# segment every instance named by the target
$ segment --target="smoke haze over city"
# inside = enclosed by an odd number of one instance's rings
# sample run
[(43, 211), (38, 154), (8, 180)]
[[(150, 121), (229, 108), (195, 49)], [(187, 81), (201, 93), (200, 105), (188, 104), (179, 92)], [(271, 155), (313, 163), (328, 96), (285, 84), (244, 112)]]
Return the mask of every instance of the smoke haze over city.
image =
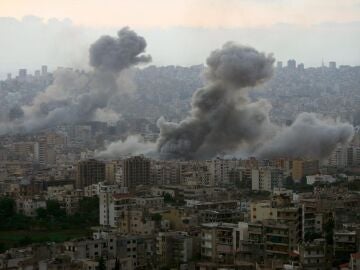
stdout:
[(327, 270), (331, 269), (356, 270), (360, 264), (360, 0), (170, 0), (0, 0), (0, 269), (139, 270)]

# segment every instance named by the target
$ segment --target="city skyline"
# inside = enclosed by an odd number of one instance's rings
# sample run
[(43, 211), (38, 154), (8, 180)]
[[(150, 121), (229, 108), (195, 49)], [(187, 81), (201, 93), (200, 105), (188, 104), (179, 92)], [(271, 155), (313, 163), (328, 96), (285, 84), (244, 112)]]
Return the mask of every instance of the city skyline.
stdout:
[(360, 0), (50, 0), (0, 0), (0, 269), (145, 270), (327, 270), (331, 269), (358, 270), (360, 263)]
[(279, 0), (269, 1), (258, 0), (254, 1), (245, 0), (241, 1), (208, 1), (204, 0), (188, 1), (108, 1), (104, 3), (94, 0), (85, 2), (81, 1), (50, 1), (34, 0), (32, 1), (3, 1), (0, 5), (0, 33), (3, 38), (2, 42), (0, 74), (2, 79), (7, 72), (13, 72), (20, 68), (34, 70), (36, 66), (46, 64), (52, 69), (58, 66), (65, 66), (77, 68), (88, 68), (87, 54), (89, 45), (101, 35), (110, 34), (125, 26), (129, 26), (143, 36), (148, 42), (147, 52), (153, 56), (153, 64), (162, 66), (167, 65), (176, 65), (189, 66), (204, 63), (203, 59), (215, 48), (227, 41), (233, 41), (257, 48), (261, 51), (274, 54), (276, 59), (284, 62), (293, 57), (307, 67), (318, 66), (323, 62), (335, 61), (340, 65), (360, 65), (360, 59), (360, 18), (360, 2), (355, 0), (335, 1), (283, 1)]

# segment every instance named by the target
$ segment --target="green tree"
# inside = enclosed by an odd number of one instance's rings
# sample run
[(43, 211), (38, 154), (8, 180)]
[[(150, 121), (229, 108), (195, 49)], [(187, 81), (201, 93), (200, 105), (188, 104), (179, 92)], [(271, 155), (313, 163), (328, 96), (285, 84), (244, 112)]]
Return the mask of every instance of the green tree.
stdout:
[(79, 201), (79, 208), (76, 214), (77, 215), (81, 218), (82, 223), (92, 225), (97, 225), (99, 221), (99, 199), (96, 195), (96, 197), (91, 197), (87, 198), (87, 197), (84, 198)]
[(46, 209), (44, 208), (40, 208), (36, 209), (36, 215), (37, 219), (41, 219), (42, 220), (48, 218), (48, 213)]
[(156, 222), (160, 222), (162, 219), (162, 215), (158, 213), (154, 213), (156, 214), (153, 214), (151, 218), (152, 218), (152, 220)]
[(165, 193), (163, 197), (164, 197), (164, 202), (167, 203), (171, 203), (169, 204), (175, 203), (175, 199), (168, 193)]
[(334, 221), (335, 220), (331, 219), (324, 225), (325, 237), (327, 244), (332, 245), (333, 243), (333, 239), (334, 225), (335, 227)]
[(59, 202), (54, 200), (48, 200), (46, 203), (46, 207), (47, 215), (55, 218), (56, 219), (66, 216), (66, 214), (65, 210), (61, 209)]
[(7, 249), (4, 243), (0, 242), (0, 253), (2, 253), (6, 251)]
[(29, 236), (25, 236), (23, 237), (19, 240), (17, 244), (20, 246), (24, 246), (32, 244), (34, 242), (32, 238)]
[(286, 178), (284, 182), (285, 187), (291, 189), (293, 188), (294, 184), (294, 182), (291, 176), (290, 176), (286, 177)]
[(14, 199), (7, 197), (2, 197), (4, 198), (0, 198), (0, 219), (3, 220), (9, 218), (10, 218), (15, 215), (16, 211), (15, 210), (15, 203)]
[(304, 236), (305, 243), (306, 242), (311, 242), (315, 239), (320, 238), (323, 236), (319, 233), (315, 232), (306, 232)]

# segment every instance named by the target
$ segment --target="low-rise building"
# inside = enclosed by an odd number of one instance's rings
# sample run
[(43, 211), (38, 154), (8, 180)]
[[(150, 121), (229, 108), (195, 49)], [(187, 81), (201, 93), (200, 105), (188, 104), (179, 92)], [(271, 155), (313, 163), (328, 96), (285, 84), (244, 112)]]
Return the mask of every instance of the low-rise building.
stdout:
[(302, 269), (313, 270), (323, 270), (330, 269), (331, 264), (330, 266), (328, 259), (327, 249), (327, 245), (325, 239), (315, 239), (313, 242), (309, 243), (304, 243), (299, 246), (300, 263), (302, 268)]

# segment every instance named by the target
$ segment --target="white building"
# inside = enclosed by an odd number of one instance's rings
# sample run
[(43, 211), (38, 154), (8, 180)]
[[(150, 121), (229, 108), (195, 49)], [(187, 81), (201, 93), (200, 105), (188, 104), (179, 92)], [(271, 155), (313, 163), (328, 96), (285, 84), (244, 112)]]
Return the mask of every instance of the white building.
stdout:
[(16, 200), (16, 208), (18, 213), (21, 213), (25, 215), (26, 216), (34, 217), (37, 213), (36, 210), (40, 208), (46, 208), (46, 201), (42, 199), (30, 198), (26, 198), (22, 197)]
[(336, 179), (330, 175), (309, 175), (311, 176), (306, 176), (306, 181), (308, 185), (312, 185), (317, 182), (326, 183), (332, 183), (336, 181)]

